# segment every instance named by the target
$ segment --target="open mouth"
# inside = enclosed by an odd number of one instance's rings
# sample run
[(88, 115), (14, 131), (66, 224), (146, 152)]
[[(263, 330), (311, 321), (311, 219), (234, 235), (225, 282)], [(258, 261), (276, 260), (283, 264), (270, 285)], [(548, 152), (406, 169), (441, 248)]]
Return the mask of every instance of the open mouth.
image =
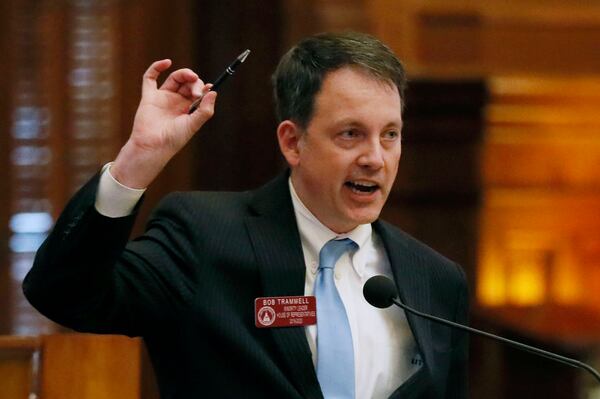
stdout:
[(348, 187), (352, 190), (352, 191), (360, 193), (372, 193), (379, 189), (379, 185), (369, 182), (358, 182), (348, 181), (343, 184)]

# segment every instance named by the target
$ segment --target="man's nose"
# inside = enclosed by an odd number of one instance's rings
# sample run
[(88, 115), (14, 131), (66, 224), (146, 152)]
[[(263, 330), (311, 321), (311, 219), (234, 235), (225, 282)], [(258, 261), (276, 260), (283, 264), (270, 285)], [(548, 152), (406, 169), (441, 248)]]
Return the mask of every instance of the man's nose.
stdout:
[(384, 150), (379, 140), (370, 140), (369, 142), (365, 143), (365, 147), (362, 152), (358, 159), (358, 164), (361, 166), (370, 168), (376, 170), (381, 169), (384, 165)]

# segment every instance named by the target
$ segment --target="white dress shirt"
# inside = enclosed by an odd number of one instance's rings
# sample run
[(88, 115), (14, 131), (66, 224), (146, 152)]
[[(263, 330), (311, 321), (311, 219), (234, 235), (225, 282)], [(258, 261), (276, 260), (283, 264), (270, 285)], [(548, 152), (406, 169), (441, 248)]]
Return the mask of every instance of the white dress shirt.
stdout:
[[(390, 263), (382, 242), (369, 224), (360, 225), (348, 233), (341, 235), (337, 234), (322, 224), (303, 204), (297, 195), (290, 178), (289, 185), (296, 218), (300, 234), (305, 262), (307, 269), (305, 277), (305, 295), (313, 295), (313, 288), (318, 266), (319, 253), (324, 244), (334, 238), (350, 238), (360, 247), (353, 253), (346, 252), (335, 265), (335, 283), (345, 307), (349, 322), (353, 339), (355, 370), (356, 398), (387, 398), (405, 381), (421, 367), (422, 362), (414, 338), (406, 320), (404, 311), (396, 307), (384, 309), (376, 308), (367, 303), (362, 294), (364, 283), (373, 275), (384, 275), (393, 279)], [(306, 327), (306, 334), (312, 354), (313, 362), (316, 367), (317, 351), (316, 347), (317, 325)]]
[[(353, 340), (355, 367), (356, 398), (386, 398), (415, 372), (421, 367), (422, 361), (403, 311), (396, 307), (381, 309), (373, 307), (367, 303), (362, 294), (363, 284), (372, 276), (382, 274), (392, 278), (391, 268), (383, 244), (373, 231), (370, 224), (361, 225), (345, 235), (338, 235), (323, 225), (303, 204), (296, 194), (290, 178), (289, 185), (295, 214), (299, 230), (306, 267), (305, 282), (305, 295), (313, 295), (313, 288), (318, 266), (319, 251), (325, 243), (334, 238), (350, 238), (359, 246), (358, 250), (344, 254), (336, 264), (335, 273), (335, 283), (347, 312)], [(119, 183), (110, 173), (110, 163), (103, 167), (95, 202), (95, 206), (98, 212), (109, 217), (121, 217), (130, 214), (145, 190), (130, 188)], [(307, 338), (315, 367), (317, 354), (316, 345), (317, 326), (313, 325), (305, 328)]]

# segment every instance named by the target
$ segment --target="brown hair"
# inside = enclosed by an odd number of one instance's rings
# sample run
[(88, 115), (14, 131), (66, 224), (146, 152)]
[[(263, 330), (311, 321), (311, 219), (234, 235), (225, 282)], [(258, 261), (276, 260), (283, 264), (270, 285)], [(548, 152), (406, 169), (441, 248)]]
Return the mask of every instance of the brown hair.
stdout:
[(324, 78), (327, 73), (346, 66), (355, 66), (360, 68), (377, 79), (396, 86), (403, 104), (404, 92), (406, 85), (406, 75), (403, 65), (389, 47), (371, 35), (355, 32), (344, 33), (322, 33), (304, 39), (286, 53), (281, 59), (272, 77), (277, 115), (280, 121), (290, 119), (305, 129), (312, 116), (315, 96), (319, 92)]

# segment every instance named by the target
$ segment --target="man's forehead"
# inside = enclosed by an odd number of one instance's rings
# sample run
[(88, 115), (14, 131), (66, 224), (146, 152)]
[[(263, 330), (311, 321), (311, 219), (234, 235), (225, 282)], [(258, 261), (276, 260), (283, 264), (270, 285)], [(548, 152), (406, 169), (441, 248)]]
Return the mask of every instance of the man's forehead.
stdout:
[(313, 118), (318, 115), (330, 119), (343, 119), (339, 123), (350, 122), (358, 116), (363, 109), (369, 108), (374, 112), (371, 105), (375, 103), (381, 105), (374, 110), (383, 113), (390, 123), (401, 124), (401, 116), (402, 104), (397, 87), (391, 82), (379, 79), (361, 69), (351, 68), (345, 68), (330, 72), (325, 78), (320, 90), (314, 98)]
[(355, 75), (359, 76), (365, 80), (376, 84), (386, 89), (392, 90), (400, 96), (398, 88), (394, 82), (390, 79), (385, 78), (376, 73), (372, 70), (364, 66), (353, 64), (349, 64), (333, 70), (326, 72), (323, 77), (321, 84), (321, 89), (317, 94), (322, 91), (323, 87), (327, 82), (331, 82), (336, 76), (343, 75), (347, 76), (350, 75)]
[(361, 69), (352, 67), (346, 67), (329, 72), (323, 79), (320, 89), (315, 95), (313, 105), (313, 111), (316, 111), (322, 104), (340, 105), (350, 101), (355, 107), (360, 107), (361, 103), (369, 101), (392, 101), (397, 102), (399, 113), (402, 111), (402, 101), (398, 89), (391, 81), (381, 79)]

